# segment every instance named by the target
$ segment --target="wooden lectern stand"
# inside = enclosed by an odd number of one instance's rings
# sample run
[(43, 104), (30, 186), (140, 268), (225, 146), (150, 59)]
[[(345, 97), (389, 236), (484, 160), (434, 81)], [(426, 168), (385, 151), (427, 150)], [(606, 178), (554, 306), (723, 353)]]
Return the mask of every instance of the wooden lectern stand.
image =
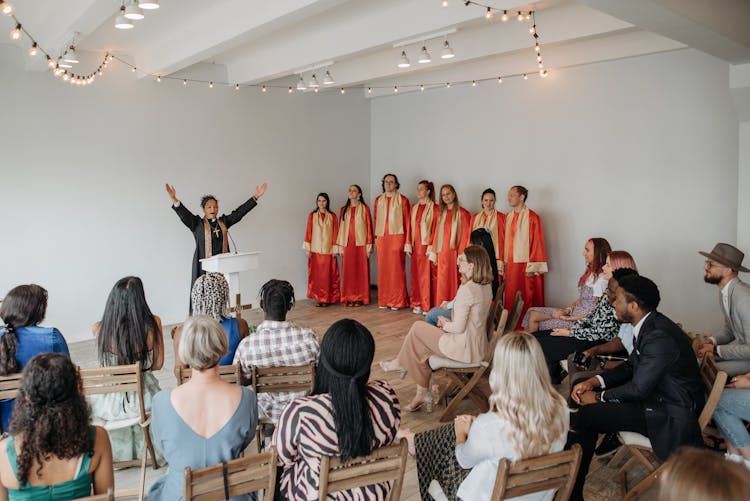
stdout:
[(228, 253), (216, 255), (209, 258), (201, 259), (202, 269), (207, 272), (214, 272), (223, 273), (227, 278), (230, 289), (230, 294), (234, 295), (236, 299), (234, 306), (229, 309), (234, 312), (237, 318), (241, 318), (241, 314), (242, 310), (253, 308), (251, 304), (243, 305), (241, 301), (239, 278), (239, 272), (253, 270), (258, 268), (260, 251), (254, 251), (252, 252)]

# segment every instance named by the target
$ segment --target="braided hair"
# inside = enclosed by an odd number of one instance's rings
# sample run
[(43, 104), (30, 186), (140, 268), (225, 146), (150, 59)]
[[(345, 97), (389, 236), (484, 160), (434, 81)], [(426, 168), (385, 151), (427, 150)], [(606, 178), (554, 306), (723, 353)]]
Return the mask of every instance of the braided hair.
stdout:
[(265, 283), (260, 290), (259, 295), (261, 307), (265, 314), (265, 318), (269, 320), (285, 321), (287, 312), (294, 306), (295, 300), (293, 287), (289, 282), (284, 280), (272, 279)]
[(20, 372), (20, 367), (16, 359), (18, 339), (16, 332), (18, 328), (37, 325), (45, 318), (48, 294), (45, 288), (35, 284), (17, 286), (8, 292), (0, 307), (0, 316), (5, 324), (4, 333), (0, 339), (0, 376)]
[(223, 274), (214, 272), (210, 272), (198, 277), (193, 285), (191, 296), (194, 315), (205, 315), (211, 317), (220, 322), (224, 318), (229, 318), (230, 316), (228, 309), (230, 295), (229, 286), (227, 281)]

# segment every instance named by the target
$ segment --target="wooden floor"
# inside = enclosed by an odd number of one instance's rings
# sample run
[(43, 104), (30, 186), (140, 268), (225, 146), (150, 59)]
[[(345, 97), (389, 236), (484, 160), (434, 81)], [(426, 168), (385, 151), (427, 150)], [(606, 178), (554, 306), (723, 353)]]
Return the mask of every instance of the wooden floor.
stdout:
[[(380, 310), (374, 305), (355, 308), (345, 308), (338, 305), (325, 308), (317, 308), (312, 300), (299, 301), (287, 319), (314, 329), (320, 338), (332, 323), (341, 318), (351, 318), (359, 321), (370, 330), (376, 342), (376, 352), (370, 379), (387, 379), (395, 389), (403, 407), (414, 397), (415, 385), (407, 378), (401, 381), (396, 373), (384, 374), (378, 365), (378, 361), (395, 357), (411, 324), (422, 317), (405, 310), (396, 311)], [(604, 501), (621, 499), (622, 495), (616, 470), (608, 467), (601, 461), (594, 459), (584, 492), (587, 501)], [(438, 420), (443, 409), (439, 407), (431, 413), (419, 412), (414, 413), (402, 412), (402, 427), (418, 432), (442, 425)], [(94, 339), (70, 344), (73, 361), (84, 367), (98, 366)], [(166, 345), (164, 369), (155, 373), (163, 389), (176, 386), (172, 373), (174, 355), (168, 333), (170, 326), (165, 326)], [(410, 457), (401, 499), (405, 501), (417, 501), (421, 499), (419, 494), (415, 461)], [(138, 472), (135, 468), (115, 472), (117, 490), (138, 487)], [(251, 326), (262, 322), (262, 311), (254, 310), (243, 315)], [(147, 476), (147, 486), (164, 473), (164, 467), (157, 471), (150, 469)], [(477, 414), (476, 408), (467, 399), (460, 412)], [(631, 482), (639, 480), (646, 472), (635, 468)], [(645, 500), (656, 499), (654, 491), (640, 498)]]

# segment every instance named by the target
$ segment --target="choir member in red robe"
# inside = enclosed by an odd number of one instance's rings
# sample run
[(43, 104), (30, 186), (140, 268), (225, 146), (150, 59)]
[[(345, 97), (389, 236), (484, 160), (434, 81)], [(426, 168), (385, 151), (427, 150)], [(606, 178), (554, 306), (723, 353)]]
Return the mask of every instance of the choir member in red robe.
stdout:
[(423, 179), (417, 186), (417, 192), (418, 202), (411, 207), (410, 221), (411, 233), (411, 238), (406, 247), (406, 252), (411, 255), (410, 264), (410, 305), (414, 314), (421, 314), (430, 310), (435, 304), (437, 272), (436, 265), (428, 259), (427, 251), (432, 239), (439, 215), (439, 210), (435, 200), (434, 183)]
[(407, 306), (407, 295), (405, 256), (406, 243), (410, 240), (410, 204), (408, 198), (398, 192), (400, 185), (396, 174), (386, 174), (382, 180), (382, 187), (383, 193), (376, 198), (374, 204), (375, 230), (375, 239), (378, 269), (378, 304), (380, 309), (390, 308), (394, 311)]
[(456, 294), (460, 281), (457, 265), (457, 257), (462, 253), (468, 242), (471, 231), (470, 214), (467, 210), (461, 207), (454, 186), (447, 184), (441, 187), (440, 214), (433, 237), (432, 243), (428, 249), (428, 256), (437, 266), (436, 299), (435, 305), (440, 305), (445, 301), (452, 301)]
[(340, 301), (339, 276), (338, 262), (333, 252), (338, 233), (338, 218), (329, 210), (330, 200), (327, 193), (319, 193), (316, 200), (317, 208), (309, 214), (306, 229), (303, 248), (308, 259), (308, 282), (307, 297), (315, 300), (318, 306), (326, 306)]
[(482, 210), (472, 216), (471, 223), (471, 227), (472, 231), (480, 228), (486, 228), (490, 233), (495, 251), (495, 257), (500, 280), (503, 274), (503, 261), (506, 215), (495, 209), (496, 195), (494, 189), (488, 188), (482, 194), (481, 200)]
[(341, 301), (344, 306), (359, 306), (370, 303), (370, 285), (369, 258), (372, 252), (372, 221), (369, 207), (362, 200), (362, 189), (356, 184), (349, 187), (347, 204), (341, 208), (340, 217), (340, 224), (336, 247), (337, 253), (342, 255), (342, 266)]
[(528, 308), (536, 306), (544, 306), (544, 285), (543, 276), (548, 270), (542, 223), (538, 214), (528, 208), (525, 204), (529, 191), (523, 186), (512, 186), (508, 193), (508, 203), (513, 210), (506, 215), (505, 234), (504, 266), (505, 290), (505, 305), (510, 308), (517, 291), (521, 290), (524, 306), (518, 324), (514, 328), (519, 328)]

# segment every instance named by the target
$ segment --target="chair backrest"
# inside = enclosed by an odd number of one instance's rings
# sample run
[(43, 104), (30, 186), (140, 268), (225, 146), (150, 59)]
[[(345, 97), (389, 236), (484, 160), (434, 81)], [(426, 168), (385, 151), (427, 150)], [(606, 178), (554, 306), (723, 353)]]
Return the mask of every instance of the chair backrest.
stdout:
[(76, 501), (114, 501), (115, 497), (112, 488), (109, 488), (107, 492), (103, 494), (93, 495), (81, 498), (76, 498)]
[(495, 348), (500, 338), (505, 332), (505, 328), (507, 323), (508, 315), (508, 311), (502, 308), (499, 321), (495, 330), (490, 338), (485, 355), (483, 360), (491, 365), (494, 355)]
[(520, 319), (521, 313), (523, 309), (524, 303), (522, 297), (522, 293), (520, 290), (516, 293), (513, 304), (509, 312), (508, 322), (506, 324), (506, 331), (510, 331), (514, 330)]
[(17, 398), (21, 380), (22, 373), (19, 372), (3, 376), (0, 376), (0, 399), (10, 399)]
[[(234, 365), (222, 365), (218, 367), (219, 373), (219, 377), (227, 383), (241, 385), (241, 371), (239, 363)], [(178, 382), (178, 386), (186, 382), (192, 377), (192, 369), (188, 367), (179, 367), (175, 369)]]
[(256, 395), (260, 393), (281, 393), (302, 391), (311, 392), (314, 386), (315, 370), (315, 362), (309, 364), (300, 366), (290, 366), (263, 368), (252, 366), (251, 386)]
[(319, 489), (319, 501), (325, 501), (330, 493), (386, 482), (391, 482), (391, 488), (388, 499), (395, 501), (400, 499), (408, 453), (406, 440), (404, 438), (399, 442), (373, 450), (369, 455), (352, 459), (343, 464), (338, 457), (325, 456), (321, 458)]
[(728, 376), (726, 372), (719, 369), (712, 354), (707, 354), (703, 359), (700, 368), (701, 378), (705, 388), (707, 396), (706, 402), (702, 411), (699, 417), (699, 427), (703, 431), (711, 420), (727, 381)]
[(264, 490), (264, 501), (273, 501), (276, 481), (277, 461), (277, 454), (275, 448), (270, 451), (239, 458), (228, 462), (194, 470), (188, 467), (184, 468), (184, 501), (216, 501)]
[(501, 310), (501, 306), (496, 302), (494, 302), (489, 309), (487, 318), (486, 323), (486, 330), (487, 338), (490, 339), (495, 330), (498, 322)]
[(141, 418), (141, 422), (144, 422), (146, 418), (145, 406), (143, 396), (143, 383), (140, 362), (129, 365), (110, 366), (97, 368), (78, 368), (83, 384), (84, 395), (107, 394), (118, 393), (131, 391), (136, 392), (139, 403)]
[(504, 294), (506, 283), (505, 279), (499, 284), (495, 298), (495, 302), (500, 305), (500, 309), (505, 308), (504, 301)]
[(522, 460), (512, 463), (507, 459), (500, 460), (491, 500), (496, 501), (513, 498), (527, 494), (556, 489), (555, 501), (567, 501), (570, 497), (580, 465), (582, 454), (580, 445), (576, 444), (569, 450)]

